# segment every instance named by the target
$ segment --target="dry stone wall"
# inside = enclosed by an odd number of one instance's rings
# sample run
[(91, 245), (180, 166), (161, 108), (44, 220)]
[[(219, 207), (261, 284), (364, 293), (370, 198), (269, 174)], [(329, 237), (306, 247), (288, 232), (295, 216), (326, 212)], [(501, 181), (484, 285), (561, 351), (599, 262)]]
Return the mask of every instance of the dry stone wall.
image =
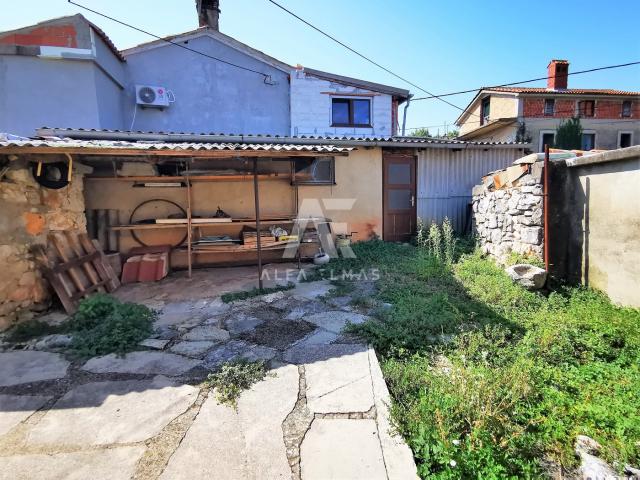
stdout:
[(37, 245), (46, 245), (48, 232), (58, 230), (73, 230), (86, 231), (85, 209), (83, 191), (83, 175), (91, 170), (85, 166), (76, 164), (71, 183), (63, 189), (55, 190), (42, 187), (34, 179), (28, 163), (24, 160), (14, 160), (9, 162), (9, 169), (0, 180), (0, 331), (5, 330), (16, 322), (31, 318), (35, 311), (46, 309), (49, 305), (51, 298), (48, 284), (38, 268), (33, 252)]
[(543, 208), (542, 161), (528, 164), (519, 164), (483, 177), (483, 183), (473, 188), (473, 210), (474, 228), (482, 251), (503, 261), (511, 252), (527, 255), (532, 255), (542, 259), (543, 251)]

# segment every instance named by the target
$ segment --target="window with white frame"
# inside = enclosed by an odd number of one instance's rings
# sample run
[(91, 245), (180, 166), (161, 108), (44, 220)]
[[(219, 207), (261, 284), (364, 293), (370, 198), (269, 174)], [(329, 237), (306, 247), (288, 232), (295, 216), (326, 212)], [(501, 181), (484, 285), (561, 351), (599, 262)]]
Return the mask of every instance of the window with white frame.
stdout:
[(547, 116), (553, 116), (555, 112), (555, 99), (550, 98), (552, 99), (545, 99), (544, 104), (544, 115)]

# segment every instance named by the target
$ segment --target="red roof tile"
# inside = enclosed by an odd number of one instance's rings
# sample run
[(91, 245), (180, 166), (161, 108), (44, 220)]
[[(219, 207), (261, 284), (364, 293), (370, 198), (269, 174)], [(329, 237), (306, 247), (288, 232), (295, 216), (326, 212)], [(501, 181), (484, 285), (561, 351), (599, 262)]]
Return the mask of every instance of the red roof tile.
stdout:
[(627, 96), (640, 96), (640, 92), (634, 92), (609, 89), (566, 89), (556, 90), (544, 88), (528, 87), (484, 87), (483, 90), (512, 93), (535, 94), (563, 94), (586, 95), (604, 95)]

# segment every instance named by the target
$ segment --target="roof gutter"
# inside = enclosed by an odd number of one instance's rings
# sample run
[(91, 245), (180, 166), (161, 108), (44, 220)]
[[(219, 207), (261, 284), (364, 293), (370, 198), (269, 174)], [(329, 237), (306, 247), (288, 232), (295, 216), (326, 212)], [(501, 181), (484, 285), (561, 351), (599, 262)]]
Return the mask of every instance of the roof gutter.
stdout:
[(529, 148), (530, 144), (512, 144), (496, 145), (478, 144), (463, 142), (445, 142), (441, 143), (411, 142), (395, 140), (364, 140), (300, 137), (236, 135), (166, 133), (154, 133), (117, 131), (74, 130), (50, 128), (41, 128), (36, 130), (39, 137), (53, 137), (89, 140), (95, 140), (164, 142), (173, 143), (179, 142), (206, 143), (280, 144), (317, 145), (324, 145), (354, 147), (395, 147), (420, 149), (435, 148), (477, 148), (481, 149), (494, 148)]

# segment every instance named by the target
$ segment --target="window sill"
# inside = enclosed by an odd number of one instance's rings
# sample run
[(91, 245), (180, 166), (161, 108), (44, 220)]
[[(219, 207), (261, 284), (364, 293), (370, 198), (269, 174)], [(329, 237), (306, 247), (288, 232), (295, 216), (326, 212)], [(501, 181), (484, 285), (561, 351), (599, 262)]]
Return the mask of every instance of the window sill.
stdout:
[(350, 128), (373, 128), (373, 126), (372, 125), (358, 124), (331, 124), (331, 127)]

